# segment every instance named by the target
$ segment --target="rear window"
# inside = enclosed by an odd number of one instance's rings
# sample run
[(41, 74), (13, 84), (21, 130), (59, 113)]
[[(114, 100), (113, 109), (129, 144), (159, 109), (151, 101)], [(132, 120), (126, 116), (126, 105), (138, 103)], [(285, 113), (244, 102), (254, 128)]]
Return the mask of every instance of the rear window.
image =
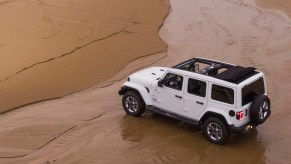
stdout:
[(264, 94), (265, 93), (264, 82), (263, 78), (261, 78), (248, 85), (243, 88), (242, 89), (242, 106), (243, 106), (251, 102), (253, 98), (253, 96), (260, 94)]
[(234, 104), (234, 90), (230, 88), (225, 87), (213, 84), (212, 87), (212, 91), (211, 98), (214, 100), (220, 101), (226, 103), (230, 104)]

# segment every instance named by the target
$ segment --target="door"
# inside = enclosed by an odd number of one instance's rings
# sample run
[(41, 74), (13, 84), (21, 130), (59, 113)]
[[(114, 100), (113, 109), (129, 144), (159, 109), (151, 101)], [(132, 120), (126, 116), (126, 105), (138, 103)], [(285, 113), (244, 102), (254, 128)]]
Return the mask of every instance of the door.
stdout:
[(192, 78), (188, 78), (187, 80), (187, 84), (184, 86), (187, 86), (185, 90), (184, 97), (184, 104), (181, 115), (182, 114), (185, 117), (197, 120), (199, 115), (206, 109), (207, 101), (207, 91), (206, 93), (207, 87), (207, 82), (205, 81)]
[(161, 109), (175, 113), (180, 113), (183, 105), (183, 85), (184, 77), (181, 75), (180, 75), (173, 73), (168, 73), (164, 78), (162, 81), (162, 87), (158, 87), (157, 90), (157, 101), (154, 105)]

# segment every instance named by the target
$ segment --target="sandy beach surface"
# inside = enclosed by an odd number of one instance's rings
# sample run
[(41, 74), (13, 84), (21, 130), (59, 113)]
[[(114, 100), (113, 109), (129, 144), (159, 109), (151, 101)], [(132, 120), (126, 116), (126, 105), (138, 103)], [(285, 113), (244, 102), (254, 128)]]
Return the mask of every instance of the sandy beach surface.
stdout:
[[(276, 1), (222, 0), (183, 0), (185, 1), (170, 0), (171, 10), (159, 32), (162, 41), (156, 36), (152, 37), (157, 30), (168, 10), (169, 4), (164, 1), (152, 1), (149, 5), (145, 5), (139, 9), (148, 9), (140, 14), (139, 18), (147, 20), (158, 15), (152, 12), (158, 5), (165, 12), (155, 21), (154, 30), (132, 28), (146, 38), (142, 45), (136, 46), (137, 50), (122, 48), (117, 51), (124, 50), (123, 55), (115, 61), (113, 70), (104, 69), (103, 72), (111, 72), (108, 76), (101, 76), (100, 83), (88, 89), (61, 98), (38, 103), (23, 107), (4, 114), (0, 116), (0, 163), (132, 163), (214, 163), (291, 163), (291, 135), (289, 102), (291, 95), (291, 19), (288, 15), (290, 2), (282, 0)], [(121, 97), (116, 94), (128, 74), (142, 68), (153, 66), (171, 66), (181, 61), (197, 56), (215, 59), (246, 66), (253, 66), (265, 73), (272, 104), (272, 115), (264, 124), (259, 126), (253, 133), (232, 137), (227, 145), (219, 146), (209, 143), (204, 137), (200, 129), (196, 127), (154, 114), (146, 113), (142, 118), (136, 118), (126, 115), (121, 106)], [(3, 42), (1, 50), (6, 48), (5, 52), (17, 53), (21, 60), (1, 61), (1, 69), (8, 69), (0, 73), (2, 79), (0, 86), (2, 100), (1, 105), (9, 100), (6, 107), (14, 102), (13, 98), (18, 99), (20, 84), (24, 82), (30, 84), (33, 79), (40, 80), (46, 75), (44, 71), (50, 72), (56, 65), (42, 69), (30, 69), (5, 80), (10, 75), (31, 64), (43, 57), (47, 60), (47, 55), (31, 58), (22, 56), (16, 52), (31, 55), (25, 51), (34, 49), (28, 47), (40, 44), (36, 39), (35, 43), (27, 42), (27, 46), (21, 45), (22, 41), (14, 42), (17, 37), (14, 32), (24, 35), (40, 35), (46, 40), (50, 37), (66, 40), (65, 34), (55, 34), (59, 26), (55, 24), (47, 28), (54, 31), (46, 35), (31, 27), (27, 27), (30, 33), (25, 34), (10, 22), (9, 14), (13, 17), (11, 10), (25, 13), (29, 10), (38, 11), (35, 6), (40, 5), (46, 8), (57, 5), (62, 6), (63, 10), (57, 9), (51, 12), (53, 19), (63, 11), (64, 17), (73, 19), (80, 19), (80, 11), (84, 3), (80, 1), (72, 1), (60, 2), (56, 0), (49, 4), (45, 1), (36, 1), (33, 8), (29, 3), (34, 1), (0, 1), (0, 5), (6, 9), (1, 12), (1, 21), (13, 35), (6, 32), (1, 33), (8, 41)], [(72, 51), (72, 43), (75, 48), (94, 40), (93, 33), (84, 32), (90, 39), (76, 43), (69, 39), (65, 41), (51, 41), (52, 48), (47, 50), (62, 52), (49, 54), (63, 54)], [(132, 12), (127, 14), (122, 12), (114, 16), (101, 6), (99, 12), (93, 8), (93, 0), (82, 12), (87, 13), (86, 22), (96, 20), (96, 16), (88, 14), (89, 10), (93, 12), (108, 13), (110, 18), (121, 17), (123, 21), (138, 26), (132, 19)], [(98, 52), (95, 48), (100, 44), (95, 44), (80, 50), (77, 54), (84, 56), (89, 55), (84, 65), (95, 58), (91, 54), (114, 49), (124, 42), (119, 42), (112, 46), (113, 41), (109, 39), (107, 47)], [(61, 93), (63, 85), (72, 85), (72, 81), (68, 80), (56, 88), (48, 85), (40, 86), (44, 87), (52, 93)], [(73, 68), (80, 63), (80, 59), (64, 59), (65, 62), (76, 64), (66, 68)], [(113, 62), (113, 56), (103, 62), (99, 57), (103, 55), (95, 55), (99, 63), (107, 64)], [(23, 50), (8, 48), (8, 42), (12, 35), (11, 44), (18, 44)], [(113, 10), (125, 3), (142, 4), (149, 1), (125, 1), (117, 5)], [(72, 15), (68, 12), (76, 8), (66, 6), (72, 3), (77, 3), (78, 12)], [(115, 24), (108, 22), (111, 27), (122, 29), (127, 26), (119, 22)], [(24, 20), (29, 19), (36, 14), (30, 15), (20, 14), (27, 19), (22, 19), (24, 26), (32, 26)], [(84, 73), (82, 69), (69, 77), (73, 78)], [(36, 81), (31, 87), (28, 91), (32, 90), (40, 84)], [(68, 74), (62, 75), (58, 68), (59, 77), (66, 79)], [(121, 35), (136, 35), (124, 30)], [(135, 38), (130, 44), (135, 44), (142, 38)], [(44, 90), (38, 90), (34, 95), (42, 95)], [(108, 1), (109, 8), (118, 2)], [(72, 37), (80, 38), (80, 33), (75, 33)], [(23, 77), (27, 71), (27, 77), (34, 77), (28, 80)], [(87, 76), (98, 76), (91, 71)], [(97, 79), (93, 79), (91, 83), (86, 83), (87, 88)], [(15, 68), (11, 66), (13, 62), (18, 62)], [(119, 60), (124, 62), (115, 68)], [(126, 11), (133, 10), (128, 4)], [(146, 17), (142, 17), (148, 12), (152, 14)], [(124, 52), (132, 52), (137, 52), (131, 55)], [(66, 93), (72, 89), (66, 87)], [(26, 8), (16, 5), (27, 5)], [(47, 9), (39, 9), (41, 13)], [(7, 86), (15, 84), (11, 89)], [(34, 27), (42, 26), (35, 23)], [(66, 22), (63, 18), (57, 20)], [(29, 73), (34, 70), (37, 74)], [(154, 40), (147, 40), (148, 36)], [(166, 53), (159, 53), (167, 49)], [(29, 95), (29, 91), (22, 93)], [(22, 101), (15, 101), (20, 105)], [(13, 4), (17, 6), (5, 6)], [(37, 67), (43, 67), (40, 63)], [(57, 77), (46, 77), (53, 79)]]
[[(47, 1), (37, 0), (12, 0), (10, 1), (0, 1), (0, 23), (1, 21), (0, 40), (0, 113), (27, 104), (38, 101), (59, 97), (82, 90), (106, 80), (111, 77), (124, 67), (129, 62), (140, 57), (152, 55), (166, 51), (167, 45), (161, 40), (157, 34), (159, 28), (168, 12), (169, 6), (168, 1), (152, 0), (90, 0), (85, 2), (81, 0), (72, 1), (68, 0), (51, 0)], [(155, 55), (157, 59), (162, 57), (159, 55)]]

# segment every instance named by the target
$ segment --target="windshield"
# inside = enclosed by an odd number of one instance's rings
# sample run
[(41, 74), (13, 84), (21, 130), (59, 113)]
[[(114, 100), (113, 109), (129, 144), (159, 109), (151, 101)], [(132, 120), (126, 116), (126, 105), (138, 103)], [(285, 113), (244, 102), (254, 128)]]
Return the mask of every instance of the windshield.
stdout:
[(242, 89), (242, 106), (246, 105), (246, 104), (250, 103), (255, 95), (264, 94), (265, 92), (264, 81), (262, 77), (261, 78), (248, 85), (243, 88)]

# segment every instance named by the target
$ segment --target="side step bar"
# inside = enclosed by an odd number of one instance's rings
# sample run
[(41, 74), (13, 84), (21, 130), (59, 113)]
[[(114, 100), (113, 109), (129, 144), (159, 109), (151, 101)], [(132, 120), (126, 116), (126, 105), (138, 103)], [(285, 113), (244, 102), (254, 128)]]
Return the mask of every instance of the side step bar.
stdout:
[(177, 115), (179, 114), (172, 113), (168, 111), (158, 108), (154, 106), (147, 106), (147, 109), (152, 112), (165, 116), (180, 120), (180, 121), (191, 124), (196, 126), (199, 125), (199, 121), (190, 119), (183, 116)]

